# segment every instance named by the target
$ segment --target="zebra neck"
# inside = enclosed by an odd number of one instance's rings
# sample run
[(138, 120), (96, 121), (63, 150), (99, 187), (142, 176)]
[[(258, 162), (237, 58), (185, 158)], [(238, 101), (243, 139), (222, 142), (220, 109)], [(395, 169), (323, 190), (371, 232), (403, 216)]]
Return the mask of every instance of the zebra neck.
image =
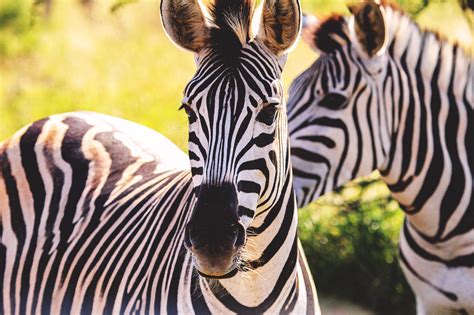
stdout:
[[(441, 217), (438, 209), (451, 209), (444, 214), (449, 219), (457, 210), (461, 211), (469, 206), (472, 192), (472, 160), (470, 165), (466, 143), (472, 143), (472, 132), (474, 117), (472, 97), (473, 74), (472, 60), (457, 46), (441, 41), (433, 34), (419, 30), (416, 25), (403, 15), (393, 15), (390, 29), (394, 36), (391, 40), (388, 48), (389, 64), (379, 89), (384, 97), (386, 117), (385, 121), (389, 136), (389, 143), (386, 160), (380, 170), (394, 197), (409, 216), (410, 221), (422, 234), (438, 239), (447, 231), (438, 228)], [(457, 191), (448, 192), (449, 186), (471, 188)]]
[(284, 186), (274, 205), (264, 213), (258, 214), (248, 232), (249, 236), (246, 247), (248, 251), (244, 259), (247, 263), (244, 271), (240, 271), (233, 278), (217, 280), (200, 280), (201, 289), (208, 305), (215, 307), (215, 312), (222, 312), (229, 309), (236, 312), (254, 312), (259, 313), (268, 311), (270, 306), (276, 310), (282, 309), (283, 304), (287, 303), (295, 289), (298, 290), (297, 281), (298, 259), (297, 228), (297, 211), (292, 181), (291, 167), (284, 182)]

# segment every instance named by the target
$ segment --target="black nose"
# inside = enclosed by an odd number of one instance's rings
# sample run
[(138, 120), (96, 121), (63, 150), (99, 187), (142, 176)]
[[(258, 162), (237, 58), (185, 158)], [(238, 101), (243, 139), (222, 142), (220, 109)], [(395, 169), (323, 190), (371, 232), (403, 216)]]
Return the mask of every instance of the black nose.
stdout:
[(237, 212), (238, 208), (237, 191), (235, 187), (232, 183), (224, 183), (218, 186), (204, 185), (200, 187), (195, 208), (186, 228), (185, 243), (187, 247), (193, 251), (204, 250), (210, 254), (229, 253), (239, 248), (245, 244), (245, 229), (239, 220)]
[(202, 185), (197, 192), (197, 199), (196, 204), (190, 219), (186, 226), (185, 237), (185, 245), (192, 254), (195, 266), (200, 273), (213, 276), (226, 274), (236, 267), (241, 247), (245, 244), (246, 236), (245, 228), (239, 220), (238, 209), (237, 191), (234, 184), (229, 183), (224, 183), (218, 186)]
[(245, 243), (246, 239), (245, 230), (244, 226), (239, 222), (230, 224), (212, 225), (193, 224), (196, 222), (190, 222), (186, 228), (185, 243), (188, 248), (192, 250), (198, 250), (207, 249), (217, 251), (231, 248), (234, 249), (242, 247)]

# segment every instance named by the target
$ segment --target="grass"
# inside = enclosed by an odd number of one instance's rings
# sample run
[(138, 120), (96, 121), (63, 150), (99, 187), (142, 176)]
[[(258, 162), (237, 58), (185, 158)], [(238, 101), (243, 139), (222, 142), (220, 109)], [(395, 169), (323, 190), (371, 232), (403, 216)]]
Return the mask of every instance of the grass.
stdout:
[[(4, 60), (1, 66), (3, 77), (1, 89), (0, 114), (3, 127), (0, 131), (0, 138), (4, 138), (26, 123), (50, 114), (78, 110), (92, 110), (130, 119), (162, 131), (167, 136), (184, 148), (186, 141), (186, 118), (177, 112), (183, 88), (193, 73), (193, 61), (191, 55), (175, 48), (162, 32), (157, 18), (150, 3), (138, 4), (119, 11), (113, 15), (109, 13), (107, 4), (97, 7), (92, 16), (73, 5), (58, 1), (48, 25), (40, 25), (38, 32), (38, 45), (28, 55)], [(127, 14), (130, 9), (134, 14)]]
[[(133, 120), (160, 131), (184, 149), (186, 145), (186, 122), (184, 114), (177, 112), (183, 90), (194, 71), (193, 55), (175, 47), (163, 33), (159, 18), (157, 3), (150, 1), (139, 1), (125, 6), (111, 13), (112, 2), (97, 0), (93, 11), (84, 10), (70, 1), (55, 1), (51, 16), (46, 24), (37, 16), (31, 23), (35, 23), (33, 30), (22, 37), (14, 35), (8, 42), (13, 48), (9, 56), (0, 57), (0, 139), (4, 139), (25, 124), (53, 113), (78, 110), (93, 110)], [(314, 61), (317, 55), (301, 43), (290, 56), (283, 76), (287, 87), (294, 77)], [(303, 9), (325, 15), (332, 11), (345, 12), (344, 1), (317, 1), (303, 1)], [(436, 15), (437, 26), (444, 20), (450, 23), (451, 32), (466, 37), (466, 29), (457, 29), (449, 22), (455, 19), (447, 16), (445, 12), (452, 15), (454, 11), (441, 8), (433, 12), (443, 12), (443, 16)], [(15, 27), (15, 32), (22, 32), (28, 23), (24, 22)], [(426, 24), (430, 21), (429, 14), (420, 17)], [(461, 23), (454, 24), (460, 28), (467, 27)], [(23, 48), (21, 42), (28, 42)]]
[[(77, 110), (91, 110), (126, 118), (148, 126), (160, 131), (184, 149), (187, 144), (187, 129), (185, 115), (177, 111), (185, 85), (193, 75), (195, 68), (192, 54), (175, 47), (165, 35), (161, 27), (156, 4), (145, 1), (131, 4), (110, 14), (109, 5), (103, 2), (95, 7), (92, 16), (71, 3), (58, 1), (48, 23), (35, 26), (36, 45), (22, 54), (4, 57), (0, 61), (1, 78), (0, 83), (0, 139), (5, 139), (25, 124), (51, 114)], [(291, 79), (314, 59), (313, 58), (307, 58), (306, 62), (297, 67), (292, 67)], [(13, 47), (18, 45), (12, 37)]]

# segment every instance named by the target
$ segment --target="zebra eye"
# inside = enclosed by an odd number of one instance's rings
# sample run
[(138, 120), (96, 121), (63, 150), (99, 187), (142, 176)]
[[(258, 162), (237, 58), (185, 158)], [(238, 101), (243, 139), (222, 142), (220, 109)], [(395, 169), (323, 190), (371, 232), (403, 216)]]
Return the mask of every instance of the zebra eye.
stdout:
[(261, 109), (256, 118), (259, 122), (263, 123), (266, 125), (270, 126), (274, 123), (276, 115), (278, 108), (278, 104), (276, 103), (267, 103), (269, 104), (265, 104), (263, 108)]
[(328, 93), (320, 100), (318, 104), (319, 106), (334, 110), (342, 109), (346, 107), (348, 103), (347, 99), (344, 95), (337, 93)]

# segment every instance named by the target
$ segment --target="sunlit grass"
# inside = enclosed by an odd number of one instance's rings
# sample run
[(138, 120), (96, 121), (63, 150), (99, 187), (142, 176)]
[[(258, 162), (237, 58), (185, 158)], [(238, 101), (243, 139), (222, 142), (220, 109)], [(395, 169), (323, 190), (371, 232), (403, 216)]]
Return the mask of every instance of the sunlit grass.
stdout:
[(174, 47), (163, 33), (156, 14), (157, 6), (149, 2), (133, 5), (113, 15), (109, 13), (107, 5), (95, 8), (92, 17), (73, 4), (58, 2), (48, 25), (44, 25), (38, 36), (39, 43), (32, 54), (19, 58), (9, 58), (3, 62), (2, 67), (0, 110), (1, 121), (0, 138), (4, 138), (26, 123), (54, 113), (78, 110), (91, 110), (127, 118), (160, 130), (184, 149), (186, 141), (186, 124), (185, 115), (177, 111), (185, 84), (193, 74), (194, 61), (192, 55)]
[[(113, 13), (109, 12), (113, 1), (96, 1), (92, 11), (85, 10), (78, 5), (78, 1), (54, 1), (52, 15), (47, 22), (43, 22), (41, 16), (34, 19), (34, 34), (28, 34), (20, 41), (11, 40), (13, 47), (23, 41), (32, 42), (26, 53), (0, 58), (0, 141), (27, 123), (54, 113), (79, 110), (92, 110), (126, 118), (144, 124), (161, 132), (184, 149), (187, 141), (185, 114), (177, 112), (185, 85), (194, 73), (194, 63), (192, 54), (176, 48), (163, 33), (159, 17), (159, 10), (157, 1), (140, 1), (124, 6)], [(472, 38), (467, 22), (453, 1), (445, 3), (435, 3), (420, 15), (420, 22), (443, 32), (449, 24), (449, 36), (468, 42)], [(315, 60), (317, 54), (301, 43), (290, 55), (284, 74), (284, 84), (288, 87), (293, 78)], [(333, 12), (347, 12), (344, 1), (307, 0), (302, 3), (303, 10), (323, 17)]]
[[(161, 29), (157, 3), (146, 1), (135, 3), (118, 10), (114, 14), (110, 13), (110, 4), (105, 1), (95, 6), (92, 12), (82, 10), (76, 3), (57, 1), (48, 22), (35, 27), (37, 44), (33, 50), (19, 56), (10, 56), (1, 60), (0, 95), (0, 141), (27, 123), (55, 113), (79, 110), (91, 110), (129, 119), (153, 128), (161, 132), (185, 150), (187, 140), (185, 113), (178, 113), (184, 87), (195, 71), (193, 55), (173, 45)], [(287, 83), (313, 61), (316, 55), (304, 46), (295, 50), (295, 56), (290, 59), (285, 76)], [(306, 59), (300, 59), (299, 66), (292, 61), (305, 54)]]

